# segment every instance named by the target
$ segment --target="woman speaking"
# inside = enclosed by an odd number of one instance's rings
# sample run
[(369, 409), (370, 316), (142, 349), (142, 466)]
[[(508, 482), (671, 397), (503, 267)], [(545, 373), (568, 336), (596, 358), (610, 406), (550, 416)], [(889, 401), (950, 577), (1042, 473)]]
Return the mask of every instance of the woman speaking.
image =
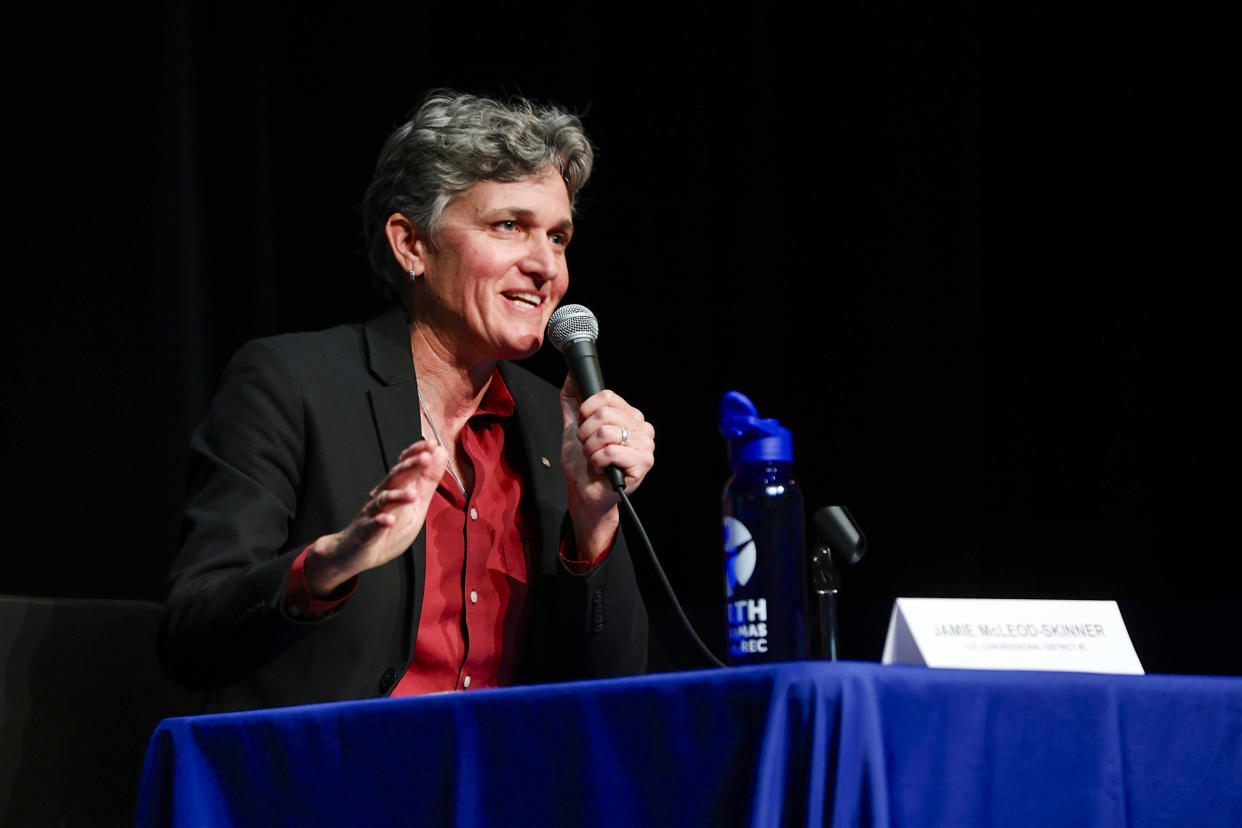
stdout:
[(372, 269), (394, 299), (394, 308), (368, 323), (251, 341), (232, 359), (206, 419), (192, 439), (189, 491), (159, 645), (165, 668), (187, 687), (211, 688), (209, 710), (227, 710), (636, 673), (645, 670), (647, 623), (605, 468), (619, 467), (631, 492), (654, 465), (654, 431), (639, 411), (608, 390), (581, 401), (570, 378), (559, 391), (511, 362), (539, 349), (550, 314), (569, 287), (566, 250), (573, 236), (573, 203), (592, 170), (592, 150), (577, 118), (558, 109), (437, 91), (388, 138), (363, 206)]

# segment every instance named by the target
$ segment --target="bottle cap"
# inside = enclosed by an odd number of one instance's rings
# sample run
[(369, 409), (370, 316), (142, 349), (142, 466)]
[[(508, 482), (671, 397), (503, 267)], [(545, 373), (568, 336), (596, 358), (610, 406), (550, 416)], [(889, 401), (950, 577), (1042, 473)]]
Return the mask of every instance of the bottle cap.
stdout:
[(792, 433), (780, 425), (777, 419), (758, 417), (756, 405), (747, 397), (738, 391), (729, 391), (723, 397), (720, 404), (720, 430), (730, 445), (730, 464), (735, 467), (743, 463), (763, 461), (793, 463)]

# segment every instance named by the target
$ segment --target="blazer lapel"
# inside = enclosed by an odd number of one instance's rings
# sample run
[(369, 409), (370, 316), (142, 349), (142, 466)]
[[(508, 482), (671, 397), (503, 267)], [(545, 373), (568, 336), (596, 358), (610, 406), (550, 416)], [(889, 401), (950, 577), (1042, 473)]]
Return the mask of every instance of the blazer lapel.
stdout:
[[(413, 366), (408, 326), (404, 310), (398, 306), (366, 324), (365, 328), (368, 368), (381, 384), (372, 387), (368, 393), (375, 425), (387, 467), (391, 468), (405, 448), (422, 438), (420, 410), (415, 372)], [(407, 665), (412, 657), (423, 600), (423, 591), (426, 575), (426, 531), (421, 531), (403, 557), (410, 586), (410, 617), (405, 627), (409, 632), (405, 642)]]
[(410, 348), (409, 333), (404, 310), (398, 307), (367, 323), (365, 330), (369, 371), (383, 384), (370, 390), (369, 395), (376, 428), (388, 469), (394, 465), (403, 450), (422, 437), (417, 386)]

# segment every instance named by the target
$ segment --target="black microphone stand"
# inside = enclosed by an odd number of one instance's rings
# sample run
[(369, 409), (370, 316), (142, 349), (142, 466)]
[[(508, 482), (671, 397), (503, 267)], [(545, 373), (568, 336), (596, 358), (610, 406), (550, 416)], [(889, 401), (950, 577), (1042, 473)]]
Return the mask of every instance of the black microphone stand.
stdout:
[(809, 560), (811, 584), (816, 596), (816, 601), (818, 628), (818, 651), (813, 654), (817, 659), (837, 660), (837, 626), (836, 597), (840, 588), (840, 580), (833, 566), (831, 550), (820, 542), (813, 547)]
[(808, 559), (810, 582), (816, 597), (816, 612), (818, 632), (818, 644), (814, 658), (837, 661), (837, 598), (841, 584), (836, 564), (849, 565), (855, 563), (865, 555), (867, 542), (866, 537), (847, 510), (839, 506), (828, 506), (818, 510), (813, 517), (819, 540), (812, 549)]

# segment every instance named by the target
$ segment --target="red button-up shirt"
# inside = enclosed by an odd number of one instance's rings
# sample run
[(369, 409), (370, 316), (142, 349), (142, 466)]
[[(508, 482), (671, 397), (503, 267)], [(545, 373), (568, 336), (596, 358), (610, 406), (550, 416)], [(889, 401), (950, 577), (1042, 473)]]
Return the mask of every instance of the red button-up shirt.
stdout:
[[(522, 506), (523, 482), (506, 457), (507, 432), (504, 424), (515, 412), (514, 400), (497, 371), (476, 412), (459, 435), (476, 477), (469, 497), (463, 493), (455, 478), (446, 470), (430, 505), (425, 523), (427, 556), (422, 606), (412, 662), (391, 695), (410, 695), (459, 689), (502, 686), (509, 682), (522, 655), (527, 607), (526, 600), (531, 543)], [(293, 617), (319, 616), (333, 611), (352, 594), (356, 578), (341, 587), (333, 600), (312, 600), (304, 578), (305, 549), (292, 567), (284, 601), (285, 611)], [(591, 563), (574, 560), (571, 538), (561, 546), (561, 558), (572, 571), (585, 572), (602, 561), (606, 554)]]
[(413, 660), (392, 695), (405, 695), (507, 684), (520, 657), (525, 627), (529, 537), (521, 506), (523, 483), (506, 458), (504, 420), (514, 414), (514, 400), (497, 371), (476, 411), (460, 434), (461, 444), (474, 469), (474, 483), (468, 498), (450, 472), (445, 473), (430, 504), (425, 524), (427, 553), (424, 595)]

